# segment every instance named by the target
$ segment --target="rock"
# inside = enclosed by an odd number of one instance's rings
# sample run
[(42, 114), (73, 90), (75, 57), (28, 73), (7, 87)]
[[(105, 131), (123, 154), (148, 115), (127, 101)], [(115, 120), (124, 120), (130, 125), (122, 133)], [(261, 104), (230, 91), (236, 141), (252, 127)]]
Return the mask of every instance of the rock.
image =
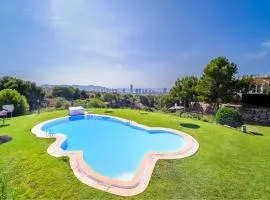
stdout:
[(262, 119), (267, 119), (267, 115), (265, 114), (261, 114), (260, 117)]

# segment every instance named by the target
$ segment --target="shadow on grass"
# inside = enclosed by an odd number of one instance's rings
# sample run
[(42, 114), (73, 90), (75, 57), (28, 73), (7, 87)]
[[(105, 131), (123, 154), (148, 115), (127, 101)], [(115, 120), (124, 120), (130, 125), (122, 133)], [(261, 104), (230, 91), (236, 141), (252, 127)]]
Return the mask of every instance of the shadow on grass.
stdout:
[(109, 110), (105, 110), (104, 113), (113, 113), (115, 111)]
[(61, 157), (58, 159), (62, 161), (69, 166), (70, 165), (69, 160), (70, 162), (69, 157), (65, 156), (63, 157)]
[(0, 128), (9, 126), (11, 124), (2, 124), (1, 123)]
[(200, 126), (195, 124), (187, 123), (183, 123), (179, 124), (183, 127), (188, 128), (196, 129), (200, 128)]
[(250, 125), (258, 125), (264, 127), (270, 127), (270, 124), (260, 123), (255, 123), (249, 122), (245, 124)]
[(11, 137), (7, 135), (3, 135), (1, 136), (0, 137), (0, 144), (2, 144), (8, 142), (12, 140), (12, 137)]
[(248, 134), (256, 136), (265, 136), (261, 133), (251, 131), (246, 133), (248, 133)]
[(61, 157), (61, 160), (67, 163), (69, 162), (69, 157), (64, 156), (66, 157)]

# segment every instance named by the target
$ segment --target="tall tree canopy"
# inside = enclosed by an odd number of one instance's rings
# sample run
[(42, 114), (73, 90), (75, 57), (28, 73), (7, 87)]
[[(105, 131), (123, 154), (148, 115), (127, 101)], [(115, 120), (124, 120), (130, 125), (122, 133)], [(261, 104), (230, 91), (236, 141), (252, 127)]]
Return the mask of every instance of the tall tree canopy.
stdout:
[(170, 91), (170, 96), (177, 101), (182, 101), (186, 107), (188, 107), (190, 102), (196, 100), (197, 92), (196, 88), (199, 80), (196, 76), (185, 76), (187, 77), (178, 78), (173, 87)]
[(13, 114), (15, 115), (19, 115), (24, 114), (28, 111), (29, 107), (29, 106), (25, 97), (25, 96), (22, 95), (17, 91), (13, 89), (2, 89), (4, 90), (0, 90), (0, 105), (1, 107), (6, 104), (13, 104), (14, 106), (14, 110)]
[(237, 83), (235, 77), (234, 77), (237, 72), (237, 65), (236, 65), (228, 60), (227, 58), (223, 57), (218, 57), (212, 60), (211, 60), (209, 64), (204, 68), (203, 75), (198, 85), (197, 90), (198, 91), (200, 95), (199, 99), (210, 103), (215, 103), (219, 106), (220, 103), (226, 103), (232, 100), (233, 96), (235, 93), (237, 89), (236, 84)]
[(31, 109), (33, 109), (37, 103), (37, 100), (42, 101), (43, 101), (45, 94), (41, 87), (37, 86), (36, 83), (19, 79), (13, 77), (5, 76), (0, 79), (0, 90), (7, 89), (13, 89), (17, 91), (22, 95), (25, 96), (29, 104)]
[[(114, 103), (118, 102), (120, 97), (119, 98), (119, 94), (115, 93), (105, 93), (103, 96), (104, 103), (105, 102)], [(99, 98), (98, 95), (97, 98)]]
[(74, 100), (82, 98), (83, 99), (89, 98), (88, 97), (87, 92), (83, 90), (79, 90), (78, 88), (72, 87), (57, 86), (53, 88), (52, 96), (53, 95), (55, 97), (62, 97), (68, 100), (74, 99)]

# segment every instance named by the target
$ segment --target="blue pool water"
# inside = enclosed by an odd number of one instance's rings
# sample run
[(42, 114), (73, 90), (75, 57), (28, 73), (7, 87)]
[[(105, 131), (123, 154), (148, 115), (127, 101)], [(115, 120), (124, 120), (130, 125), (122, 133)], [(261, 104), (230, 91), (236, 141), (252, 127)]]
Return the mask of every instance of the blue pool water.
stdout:
[(73, 117), (69, 117), (68, 120), (62, 120), (47, 123), (42, 128), (42, 130), (56, 133), (61, 133), (67, 135), (67, 140), (63, 143), (62, 148), (65, 150), (83, 150), (84, 159), (91, 168), (98, 173), (115, 179), (127, 181), (132, 179), (147, 152), (173, 152), (179, 150), (185, 143), (184, 138), (171, 132), (160, 130), (148, 131), (142, 128), (131, 125), (130, 124), (111, 117), (87, 116), (75, 116)]

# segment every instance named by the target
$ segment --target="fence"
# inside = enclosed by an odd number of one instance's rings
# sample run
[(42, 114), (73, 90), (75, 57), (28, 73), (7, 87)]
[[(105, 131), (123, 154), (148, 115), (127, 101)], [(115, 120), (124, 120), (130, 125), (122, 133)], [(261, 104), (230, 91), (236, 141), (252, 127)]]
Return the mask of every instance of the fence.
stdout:
[(259, 106), (270, 107), (270, 95), (264, 94), (243, 94), (242, 97), (242, 102), (245, 104), (247, 104)]

